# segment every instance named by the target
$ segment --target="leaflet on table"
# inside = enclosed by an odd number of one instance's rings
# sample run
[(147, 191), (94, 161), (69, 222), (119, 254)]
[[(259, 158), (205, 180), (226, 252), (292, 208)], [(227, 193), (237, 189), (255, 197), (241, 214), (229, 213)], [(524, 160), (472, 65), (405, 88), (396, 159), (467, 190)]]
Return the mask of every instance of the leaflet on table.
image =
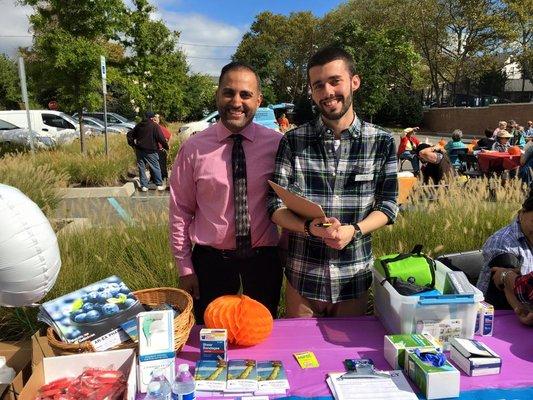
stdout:
[(45, 303), (41, 305), (38, 315), (38, 319), (53, 327), (62, 341), (69, 343), (81, 342), (91, 340), (96, 350), (105, 350), (129, 339), (128, 335), (119, 326), (132, 319), (140, 312), (145, 310), (137, 298), (119, 277), (111, 276), (88, 286)]
[(336, 400), (418, 400), (418, 399), (406, 379), (402, 371), (396, 370), (391, 371), (378, 371), (384, 375), (388, 375), (391, 377), (368, 377), (370, 378), (359, 377), (352, 379), (343, 379), (344, 372), (340, 373), (329, 373), (326, 381), (333, 395)]
[(259, 361), (251, 360), (232, 360), (228, 361), (220, 360), (200, 360), (196, 363), (195, 378), (197, 392), (229, 392), (233, 394), (237, 393), (272, 394), (285, 394), (289, 386), (285, 370), (282, 362), (278, 360)]

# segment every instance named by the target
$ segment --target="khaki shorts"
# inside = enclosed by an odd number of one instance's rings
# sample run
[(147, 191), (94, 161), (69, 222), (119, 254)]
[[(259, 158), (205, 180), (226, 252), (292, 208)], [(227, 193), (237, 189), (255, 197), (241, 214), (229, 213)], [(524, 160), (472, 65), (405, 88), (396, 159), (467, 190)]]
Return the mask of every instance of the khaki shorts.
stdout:
[(364, 315), (367, 308), (368, 298), (368, 291), (358, 298), (334, 303), (323, 301), (308, 299), (304, 297), (286, 281), (286, 287), (285, 291), (286, 299), (286, 318), (321, 317), (347, 317)]

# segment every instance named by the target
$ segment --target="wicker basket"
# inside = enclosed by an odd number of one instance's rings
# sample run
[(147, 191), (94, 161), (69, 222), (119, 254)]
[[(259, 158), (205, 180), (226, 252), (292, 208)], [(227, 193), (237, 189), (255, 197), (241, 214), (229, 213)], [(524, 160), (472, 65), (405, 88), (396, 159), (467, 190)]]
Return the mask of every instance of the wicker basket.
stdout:
[[(165, 303), (170, 304), (180, 310), (180, 314), (174, 319), (174, 328), (175, 336), (174, 347), (177, 353), (180, 351), (188, 339), (191, 330), (195, 323), (192, 297), (186, 292), (180, 289), (165, 287), (163, 288), (155, 288), (136, 291), (134, 293), (142, 304), (150, 306), (156, 306)], [(60, 340), (53, 328), (49, 327), (47, 330), (47, 337), (49, 344), (55, 355), (67, 355), (76, 353), (91, 352), (95, 351), (93, 347), (89, 341), (69, 344)], [(130, 342), (125, 342), (114, 349), (136, 348), (138, 344)]]

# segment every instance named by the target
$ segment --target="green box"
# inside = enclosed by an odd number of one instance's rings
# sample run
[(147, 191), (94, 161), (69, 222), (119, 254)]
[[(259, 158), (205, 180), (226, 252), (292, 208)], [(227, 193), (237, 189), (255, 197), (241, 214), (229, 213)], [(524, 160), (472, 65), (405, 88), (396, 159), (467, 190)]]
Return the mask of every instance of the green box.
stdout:
[(404, 370), (409, 377), (418, 387), (423, 393), (427, 400), (438, 399), (443, 399), (459, 397), (460, 391), (460, 372), (447, 361), (440, 367), (436, 367), (421, 360), (414, 352), (414, 350), (407, 350)]
[(420, 349), (424, 351), (433, 351), (438, 348), (440, 348), (436, 341), (430, 334), (423, 333), (421, 334), (408, 334), (388, 335), (384, 336), (384, 354), (385, 358), (389, 363), (393, 369), (403, 369), (405, 358), (405, 351), (408, 349)]

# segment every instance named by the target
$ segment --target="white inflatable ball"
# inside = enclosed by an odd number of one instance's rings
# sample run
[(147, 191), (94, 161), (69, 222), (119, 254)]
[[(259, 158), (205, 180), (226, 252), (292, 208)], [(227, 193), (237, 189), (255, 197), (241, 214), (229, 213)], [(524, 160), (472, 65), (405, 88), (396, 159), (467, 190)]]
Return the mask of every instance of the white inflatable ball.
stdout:
[(48, 220), (37, 205), (19, 190), (8, 185), (0, 184), (0, 306), (7, 306), (14, 307), (30, 305), (41, 300), (54, 285), (61, 266), (60, 254), (56, 236)]

